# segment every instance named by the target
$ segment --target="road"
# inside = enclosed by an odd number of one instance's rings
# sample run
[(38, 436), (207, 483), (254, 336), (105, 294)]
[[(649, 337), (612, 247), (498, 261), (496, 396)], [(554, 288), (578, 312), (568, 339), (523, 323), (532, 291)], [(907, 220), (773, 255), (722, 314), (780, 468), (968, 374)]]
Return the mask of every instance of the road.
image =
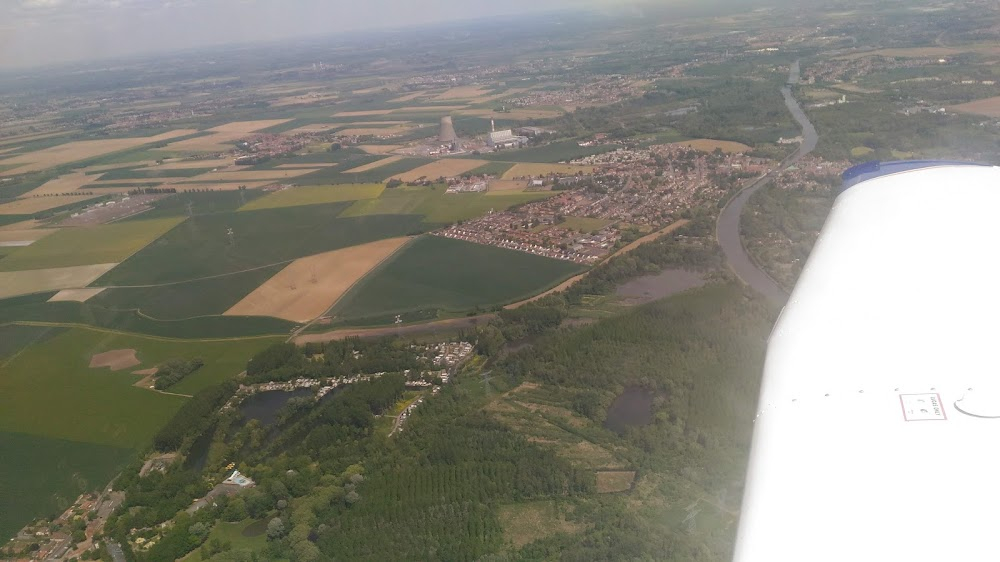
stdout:
[[(783, 306), (789, 295), (763, 270), (752, 260), (745, 248), (740, 232), (740, 221), (742, 213), (748, 200), (755, 192), (769, 184), (775, 175), (814, 150), (818, 141), (818, 134), (793, 96), (787, 85), (780, 89), (785, 102), (793, 117), (802, 129), (803, 141), (795, 152), (781, 162), (778, 168), (744, 187), (737, 195), (732, 198), (720, 214), (717, 225), (717, 238), (730, 268), (742, 281), (776, 304)], [(799, 62), (797, 60), (791, 67), (788, 83), (798, 82)]]

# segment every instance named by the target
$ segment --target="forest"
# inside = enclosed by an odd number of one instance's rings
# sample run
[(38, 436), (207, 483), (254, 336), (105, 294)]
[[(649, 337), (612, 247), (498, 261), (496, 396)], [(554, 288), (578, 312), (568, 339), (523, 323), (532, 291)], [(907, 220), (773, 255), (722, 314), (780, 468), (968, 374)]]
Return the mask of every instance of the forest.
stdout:
[(785, 289), (790, 291), (803, 268), (828, 214), (834, 203), (835, 195), (832, 190), (808, 191), (792, 187), (761, 189), (752, 196), (741, 218), (741, 235), (748, 251), (756, 262)]
[(165, 390), (176, 384), (203, 366), (205, 362), (200, 358), (195, 358), (190, 360), (174, 359), (166, 362), (158, 367), (155, 377), (154, 388), (157, 390)]

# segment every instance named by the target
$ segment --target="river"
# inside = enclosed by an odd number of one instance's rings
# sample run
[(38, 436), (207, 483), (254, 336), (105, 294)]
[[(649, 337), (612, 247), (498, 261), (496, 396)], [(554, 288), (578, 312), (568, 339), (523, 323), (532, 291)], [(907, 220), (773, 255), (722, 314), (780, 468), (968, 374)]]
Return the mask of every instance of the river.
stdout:
[[(796, 151), (782, 162), (778, 169), (753, 182), (733, 197), (720, 214), (717, 226), (717, 238), (723, 251), (729, 266), (740, 279), (774, 303), (783, 306), (789, 295), (764, 271), (756, 265), (745, 249), (740, 232), (740, 219), (747, 202), (754, 193), (771, 182), (772, 177), (814, 150), (818, 141), (818, 134), (787, 85), (780, 89), (786, 106), (802, 130), (803, 140)], [(791, 65), (788, 83), (792, 84), (798, 81), (799, 71), (799, 61)]]

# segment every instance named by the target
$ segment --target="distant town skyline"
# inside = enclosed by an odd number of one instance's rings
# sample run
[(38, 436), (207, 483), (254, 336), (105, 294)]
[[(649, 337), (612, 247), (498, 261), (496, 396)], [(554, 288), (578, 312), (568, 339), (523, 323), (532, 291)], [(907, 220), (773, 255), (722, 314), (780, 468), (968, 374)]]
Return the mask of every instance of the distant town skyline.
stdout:
[(263, 42), (321, 34), (428, 24), (457, 20), (575, 8), (608, 7), (622, 5), (614, 0), (510, 0), (500, 3), (481, 0), (367, 0), (363, 2), (340, 0), (6, 0), (0, 3), (0, 70), (168, 51), (234, 43)]

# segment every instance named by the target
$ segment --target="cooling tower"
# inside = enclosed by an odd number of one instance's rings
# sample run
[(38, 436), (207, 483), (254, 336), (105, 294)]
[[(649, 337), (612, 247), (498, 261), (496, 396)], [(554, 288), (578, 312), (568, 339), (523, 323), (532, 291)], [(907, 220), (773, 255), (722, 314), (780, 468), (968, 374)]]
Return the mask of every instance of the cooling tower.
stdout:
[(457, 139), (452, 120), (450, 116), (441, 117), (440, 128), (439, 141), (443, 143), (450, 143), (456, 141)]

